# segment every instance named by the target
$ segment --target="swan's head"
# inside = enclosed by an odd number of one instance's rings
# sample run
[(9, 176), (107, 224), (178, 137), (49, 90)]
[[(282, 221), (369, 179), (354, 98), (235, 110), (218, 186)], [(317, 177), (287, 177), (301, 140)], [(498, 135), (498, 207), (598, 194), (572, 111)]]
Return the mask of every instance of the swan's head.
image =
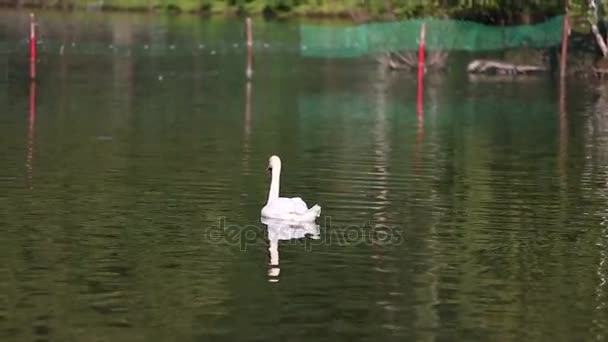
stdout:
[(275, 169), (280, 170), (281, 166), (281, 161), (279, 157), (275, 155), (274, 155), (269, 158), (268, 169), (266, 169), (270, 172)]

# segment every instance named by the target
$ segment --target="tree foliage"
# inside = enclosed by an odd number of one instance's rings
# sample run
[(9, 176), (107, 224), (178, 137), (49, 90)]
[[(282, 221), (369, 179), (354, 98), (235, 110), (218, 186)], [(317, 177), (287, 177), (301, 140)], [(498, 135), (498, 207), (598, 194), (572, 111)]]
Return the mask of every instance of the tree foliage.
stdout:
[(544, 20), (548, 17), (564, 13), (567, 1), (571, 12), (578, 15), (585, 14), (588, 8), (587, 0), (96, 0), (5, 0), (4, 5), (55, 7), (67, 9), (96, 7), (102, 9), (183, 12), (212, 13), (237, 13), (264, 14), (270, 16), (308, 15), (313, 16), (342, 16), (367, 19), (374, 18), (408, 18), (424, 16), (448, 17), (473, 20), (491, 24), (511, 24), (530, 23)]

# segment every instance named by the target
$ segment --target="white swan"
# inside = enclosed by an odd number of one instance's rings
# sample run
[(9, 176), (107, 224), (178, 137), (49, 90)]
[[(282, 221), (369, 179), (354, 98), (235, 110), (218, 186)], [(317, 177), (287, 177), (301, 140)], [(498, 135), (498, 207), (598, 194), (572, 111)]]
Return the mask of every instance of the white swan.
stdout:
[(262, 217), (299, 222), (315, 221), (320, 215), (321, 211), (321, 207), (316, 204), (309, 209), (306, 204), (301, 198), (297, 197), (291, 198), (279, 197), (279, 190), (281, 167), (281, 162), (278, 156), (274, 155), (269, 158), (268, 170), (272, 172), (272, 178), (267, 203), (261, 210)]

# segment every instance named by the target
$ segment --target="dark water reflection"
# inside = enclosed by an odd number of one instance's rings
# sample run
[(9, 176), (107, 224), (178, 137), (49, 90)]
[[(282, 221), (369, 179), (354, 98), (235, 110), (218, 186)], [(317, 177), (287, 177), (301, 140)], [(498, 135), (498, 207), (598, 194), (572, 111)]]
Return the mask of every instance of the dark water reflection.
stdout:
[[(34, 113), (30, 114), (30, 87), (18, 45), (27, 30), (13, 11), (1, 15), (6, 37), (0, 96), (5, 109), (0, 118), (0, 143), (4, 146), (0, 169), (0, 337), (3, 341), (298, 340), (555, 340), (602, 340), (607, 332), (606, 244), (607, 161), (606, 88), (600, 84), (569, 81), (566, 100), (560, 107), (558, 83), (550, 79), (507, 82), (468, 78), (457, 71), (427, 79), (423, 120), (417, 120), (415, 77), (387, 72), (366, 61), (313, 61), (297, 57), (297, 29), (285, 24), (258, 23), (254, 81), (246, 85), (243, 49), (221, 50), (244, 37), (238, 24), (192, 17), (166, 18), (114, 15), (96, 18), (95, 26), (82, 18), (41, 17), (50, 32), (42, 45)], [(265, 169), (268, 156), (275, 153), (283, 158), (282, 194), (302, 196), (310, 205), (318, 201), (323, 208), (316, 237), (281, 241), (284, 229), (269, 238), (278, 244), (276, 265), (260, 213), (270, 181)], [(216, 54), (192, 52), (197, 44), (217, 49)], [(97, 49), (108, 44), (127, 48), (108, 53)], [(59, 50), (62, 40), (75, 42), (74, 50)], [(145, 45), (159, 53), (146, 56)]]

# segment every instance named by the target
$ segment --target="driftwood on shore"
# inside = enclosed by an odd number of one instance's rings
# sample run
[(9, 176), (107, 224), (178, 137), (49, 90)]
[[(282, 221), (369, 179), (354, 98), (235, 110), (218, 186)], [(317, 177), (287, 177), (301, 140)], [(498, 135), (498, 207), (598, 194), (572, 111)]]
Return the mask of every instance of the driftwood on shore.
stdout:
[(519, 64), (515, 64), (494, 60), (486, 60), (478, 59), (470, 62), (467, 67), (467, 71), (470, 73), (487, 74), (510, 75), (524, 75), (544, 72), (548, 71), (548, 68), (544, 66)]

